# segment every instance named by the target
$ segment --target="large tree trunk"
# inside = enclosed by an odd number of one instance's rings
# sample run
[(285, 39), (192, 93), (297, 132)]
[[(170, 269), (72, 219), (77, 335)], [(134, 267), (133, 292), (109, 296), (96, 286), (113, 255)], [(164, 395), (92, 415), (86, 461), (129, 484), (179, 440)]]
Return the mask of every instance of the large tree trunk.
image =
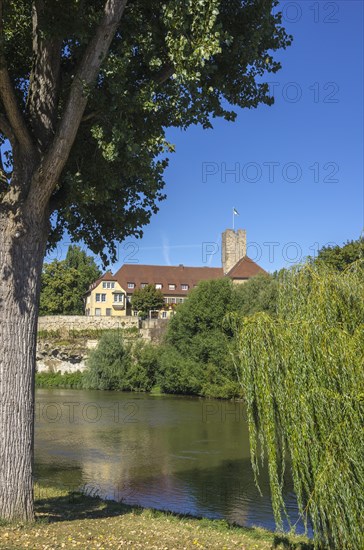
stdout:
[(26, 213), (23, 217), (19, 212), (15, 214), (0, 215), (0, 442), (0, 518), (12, 520), (17, 519), (28, 521), (34, 520), (33, 493), (34, 383), (37, 322), (41, 272), (47, 237), (47, 221), (33, 222)]

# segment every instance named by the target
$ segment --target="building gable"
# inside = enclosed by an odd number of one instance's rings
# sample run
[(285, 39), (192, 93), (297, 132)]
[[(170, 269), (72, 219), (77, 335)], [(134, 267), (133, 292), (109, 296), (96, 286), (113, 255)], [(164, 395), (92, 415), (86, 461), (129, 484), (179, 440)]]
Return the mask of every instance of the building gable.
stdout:
[(242, 279), (240, 280), (248, 279), (257, 275), (262, 274), (267, 275), (267, 272), (256, 263), (247, 256), (245, 256), (238, 261), (226, 275), (233, 280), (237, 280)]

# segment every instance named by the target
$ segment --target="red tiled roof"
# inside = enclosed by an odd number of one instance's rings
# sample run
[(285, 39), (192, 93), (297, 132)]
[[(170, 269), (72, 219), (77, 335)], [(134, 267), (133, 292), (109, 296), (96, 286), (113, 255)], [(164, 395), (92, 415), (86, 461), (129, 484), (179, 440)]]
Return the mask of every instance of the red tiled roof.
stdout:
[[(142, 284), (162, 285), (162, 291), (164, 295), (173, 296), (185, 296), (195, 286), (202, 280), (218, 279), (224, 277), (223, 268), (207, 267), (171, 266), (132, 264), (124, 264), (113, 276), (111, 272), (107, 272), (90, 286), (88, 293), (95, 288), (102, 281), (117, 281), (122, 288), (129, 294), (133, 293), (135, 289), (140, 289)], [(266, 274), (268, 273), (246, 255), (225, 275), (232, 279), (246, 279), (261, 274)], [(134, 288), (128, 288), (128, 283), (134, 283)], [(188, 290), (182, 290), (182, 285), (187, 285)], [(175, 289), (169, 289), (169, 285), (175, 285)]]
[(267, 274), (267, 272), (247, 256), (245, 256), (241, 259), (240, 259), (226, 275), (228, 277), (234, 279), (244, 279), (249, 278), (255, 276), (259, 274)]
[[(173, 296), (182, 296), (187, 295), (190, 290), (202, 280), (217, 279), (223, 277), (223, 272), (222, 268), (201, 267), (173, 266), (142, 265), (140, 264), (124, 264), (115, 274), (115, 278), (123, 289), (128, 293), (132, 294), (135, 289), (141, 288), (141, 284), (152, 284), (153, 286), (159, 283), (162, 284), (162, 289), (163, 294)], [(128, 283), (135, 283), (134, 289), (128, 288)], [(169, 284), (177, 286), (174, 291), (169, 289)], [(181, 285), (188, 285), (188, 290), (182, 290)]]

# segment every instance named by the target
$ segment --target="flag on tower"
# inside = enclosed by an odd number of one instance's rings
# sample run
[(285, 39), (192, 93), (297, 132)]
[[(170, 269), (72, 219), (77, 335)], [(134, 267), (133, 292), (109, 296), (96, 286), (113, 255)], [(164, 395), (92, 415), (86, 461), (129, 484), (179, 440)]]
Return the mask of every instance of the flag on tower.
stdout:
[(235, 216), (238, 215), (238, 216), (240, 215), (238, 211), (237, 211), (235, 207), (233, 207), (233, 221), (232, 219), (233, 225), (233, 230), (235, 230)]

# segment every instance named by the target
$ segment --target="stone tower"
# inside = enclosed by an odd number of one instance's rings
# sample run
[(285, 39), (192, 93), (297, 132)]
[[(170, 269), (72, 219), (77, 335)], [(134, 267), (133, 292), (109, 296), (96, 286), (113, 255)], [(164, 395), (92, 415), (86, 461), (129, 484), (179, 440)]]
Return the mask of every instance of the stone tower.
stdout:
[(224, 275), (228, 273), (236, 263), (246, 255), (246, 230), (240, 229), (236, 231), (230, 229), (226, 229), (222, 235), (222, 245), (221, 249), (222, 253), (222, 264)]

